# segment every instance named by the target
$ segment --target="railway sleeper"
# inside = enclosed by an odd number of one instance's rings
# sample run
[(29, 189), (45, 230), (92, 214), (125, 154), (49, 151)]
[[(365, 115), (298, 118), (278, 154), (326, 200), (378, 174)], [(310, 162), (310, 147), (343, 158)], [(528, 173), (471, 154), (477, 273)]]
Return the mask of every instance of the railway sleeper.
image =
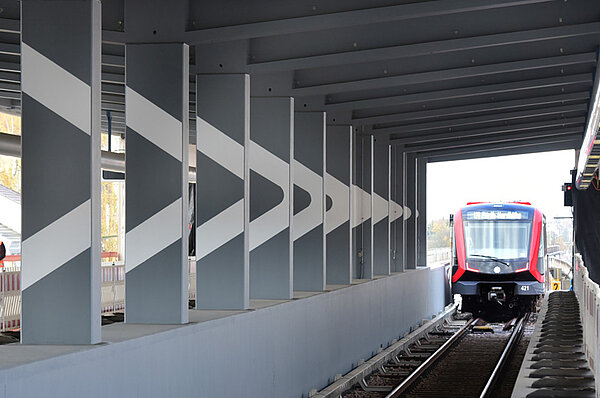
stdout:
[(411, 373), (407, 371), (403, 372), (382, 372), (381, 369), (377, 372), (369, 376), (375, 376), (383, 378), (392, 379), (400, 379), (405, 377), (409, 375)]
[(412, 372), (412, 370), (396, 371), (391, 371), (384, 368), (380, 370), (380, 375), (384, 376), (397, 377), (405, 377), (409, 376)]
[(363, 377), (359, 382), (359, 384), (362, 390), (366, 392), (381, 392), (385, 393), (391, 391), (393, 388), (393, 386), (369, 386), (366, 381)]
[(394, 358), (394, 364), (404, 367), (418, 367), (423, 362), (418, 360), (406, 358)]

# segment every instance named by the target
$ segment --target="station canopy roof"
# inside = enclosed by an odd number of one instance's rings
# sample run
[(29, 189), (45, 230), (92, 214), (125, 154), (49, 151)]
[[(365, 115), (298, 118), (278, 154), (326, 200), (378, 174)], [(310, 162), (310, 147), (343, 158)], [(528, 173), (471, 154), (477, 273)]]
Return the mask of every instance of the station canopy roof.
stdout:
[[(580, 148), (590, 108), (600, 42), (600, 2), (596, 0), (448, 0), (427, 1), (357, 0), (334, 1), (224, 0), (213, 2), (196, 0), (176, 1), (104, 0), (102, 4), (103, 31), (102, 84), (103, 129), (107, 128), (106, 111), (111, 111), (113, 132), (124, 134), (124, 42), (183, 41), (190, 45), (190, 118), (191, 142), (195, 142), (194, 73), (249, 73), (251, 77), (251, 94), (255, 96), (294, 96), (297, 111), (326, 111), (328, 124), (353, 124), (357, 134), (370, 134), (435, 161), (557, 149)], [(18, 114), (20, 105), (19, 23), (19, 2), (6, 2), (0, 17), (0, 107)]]

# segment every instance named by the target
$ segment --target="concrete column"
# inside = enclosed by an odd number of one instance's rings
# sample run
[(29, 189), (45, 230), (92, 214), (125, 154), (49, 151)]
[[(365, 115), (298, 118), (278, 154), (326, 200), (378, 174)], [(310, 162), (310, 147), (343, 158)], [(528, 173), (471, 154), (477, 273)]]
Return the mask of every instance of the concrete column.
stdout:
[(251, 123), (249, 148), (250, 182), (250, 223), (249, 227), (250, 273), (250, 297), (260, 299), (291, 299), (293, 295), (293, 272), (292, 268), (293, 250), (291, 231), (291, 224), (293, 216), (293, 183), (290, 164), (293, 152), (294, 126), (294, 98), (259, 97), (251, 99)]
[(101, 277), (100, 272), (101, 233), (100, 224), (100, 67), (101, 45), (101, 7), (99, 1), (45, 1), (23, 0), (21, 6), (22, 164), (22, 282), (21, 342), (25, 344), (93, 344), (101, 341), (100, 320)]
[(426, 208), (427, 204), (426, 197), (426, 186), (427, 178), (426, 174), (427, 164), (427, 158), (417, 158), (417, 217), (416, 221), (417, 225), (417, 266), (427, 266), (427, 225)]
[(249, 305), (249, 273), (248, 234), (249, 210), (248, 189), (249, 185), (247, 157), (250, 123), (249, 75), (244, 74), (196, 75), (197, 147), (197, 164), (196, 259), (196, 309), (247, 309)]
[(326, 274), (325, 261), (325, 232), (324, 228), (325, 206), (324, 174), (325, 170), (325, 112), (296, 112), (294, 116), (294, 159), (292, 165), (294, 183), (293, 208), (294, 215), (292, 232), (294, 244), (293, 252), (294, 290), (307, 291), (323, 291), (325, 287)]
[(416, 246), (417, 242), (416, 237), (417, 232), (416, 228), (417, 208), (416, 194), (417, 196), (416, 175), (417, 166), (415, 154), (411, 153), (405, 153), (404, 155), (406, 162), (405, 168), (406, 170), (405, 182), (406, 180), (405, 191), (406, 195), (405, 200), (405, 220), (406, 224), (405, 237), (406, 246), (405, 253), (405, 269), (415, 269), (417, 260)]
[(372, 164), (373, 136), (355, 136), (355, 148), (353, 154), (354, 162), (353, 171), (354, 169), (353, 196), (353, 212), (352, 216), (353, 234), (353, 253), (354, 277), (361, 279), (369, 279), (373, 277), (372, 234), (371, 216), (372, 208), (372, 200), (371, 196), (372, 188)]
[(126, 250), (125, 258), (126, 276), (126, 323), (185, 324), (188, 320), (188, 206), (189, 134), (188, 130), (189, 98), (189, 53), (187, 44), (171, 43), (167, 44), (126, 44), (126, 84), (125, 88), (126, 128)]
[(397, 146), (390, 146), (391, 155), (390, 188), (390, 200), (389, 204), (390, 208), (389, 212), (390, 216), (390, 239), (391, 243), (390, 258), (392, 272), (400, 272), (404, 271), (403, 256), (403, 233), (404, 229), (403, 214), (403, 207), (404, 175), (402, 149)]
[(326, 264), (327, 276), (326, 280), (328, 284), (350, 284), (352, 280), (352, 231), (350, 220), (352, 203), (350, 193), (350, 188), (352, 180), (352, 126), (327, 126), (326, 141), (326, 175), (325, 179), (326, 201), (326, 220), (325, 224), (326, 236)]
[(388, 142), (381, 139), (374, 139), (373, 148), (373, 183), (372, 206), (372, 224), (373, 244), (372, 248), (373, 256), (373, 269), (374, 275), (390, 275), (390, 224), (389, 211), (390, 183), (390, 151)]

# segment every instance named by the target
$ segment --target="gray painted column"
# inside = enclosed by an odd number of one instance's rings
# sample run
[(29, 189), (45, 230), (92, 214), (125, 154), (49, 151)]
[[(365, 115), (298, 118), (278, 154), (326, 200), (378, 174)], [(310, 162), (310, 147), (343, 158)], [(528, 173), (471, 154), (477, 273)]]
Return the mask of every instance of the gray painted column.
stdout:
[(326, 269), (327, 275), (326, 280), (327, 284), (350, 284), (352, 280), (352, 231), (351, 224), (352, 204), (350, 190), (352, 179), (352, 126), (327, 126), (326, 139), (326, 173), (325, 180), (326, 202), (326, 220), (325, 224), (326, 236)]
[(390, 259), (392, 272), (400, 272), (404, 271), (403, 257), (404, 253), (403, 248), (403, 234), (404, 230), (403, 211), (404, 171), (403, 164), (403, 154), (402, 149), (398, 146), (390, 146), (391, 155), (390, 188), (390, 210), (389, 210), (391, 226), (390, 227), (390, 238), (391, 244)]
[(93, 344), (101, 341), (100, 320), (101, 277), (100, 272), (101, 237), (100, 220), (100, 67), (101, 45), (101, 7), (99, 1), (43, 1), (23, 0), (21, 6), (22, 163), (22, 256), (21, 287), (22, 291), (21, 342), (25, 344)]
[(355, 141), (355, 148), (353, 154), (354, 164), (353, 168), (354, 172), (354, 180), (352, 188), (353, 204), (352, 224), (353, 228), (353, 252), (354, 277), (361, 279), (369, 279), (373, 277), (372, 234), (371, 216), (372, 202), (371, 194), (372, 190), (372, 164), (373, 136), (356, 136)]
[(416, 178), (416, 171), (417, 169), (415, 153), (405, 153), (406, 165), (405, 164), (406, 174), (406, 183), (405, 190), (406, 194), (405, 203), (405, 219), (406, 223), (405, 238), (406, 245), (405, 256), (405, 269), (415, 269), (417, 260), (416, 245), (417, 245), (416, 234), (416, 219), (417, 215), (416, 208), (416, 197), (417, 193)]
[(248, 234), (249, 211), (248, 188), (249, 184), (247, 158), (250, 123), (249, 75), (244, 74), (196, 75), (196, 110), (197, 158), (196, 241), (196, 309), (247, 309), (249, 305), (249, 273)]
[(125, 267), (126, 271), (126, 323), (185, 324), (188, 320), (188, 240), (187, 233), (189, 153), (188, 115), (189, 111), (189, 50), (186, 44), (171, 43), (167, 44), (126, 44), (126, 83), (125, 90), (126, 124), (126, 239)]
[(290, 163), (293, 152), (294, 126), (293, 98), (257, 97), (251, 99), (251, 121), (249, 151), (250, 179), (250, 222), (249, 226), (250, 274), (250, 297), (260, 299), (291, 299), (293, 295), (293, 272), (292, 268), (293, 250), (291, 231), (291, 224), (293, 216), (293, 186)]
[(427, 158), (417, 158), (417, 217), (416, 221), (417, 225), (417, 266), (427, 266), (427, 225), (426, 208), (427, 204), (426, 197), (426, 189), (427, 179), (426, 175), (427, 163)]
[(372, 218), (373, 240), (372, 248), (373, 254), (373, 271), (374, 275), (390, 275), (390, 223), (389, 212), (390, 176), (390, 152), (388, 142), (381, 139), (374, 139), (373, 146), (373, 183), (372, 206)]
[(294, 187), (293, 202), (293, 227), (292, 231), (294, 244), (293, 253), (294, 290), (307, 291), (324, 291), (326, 281), (325, 252), (325, 232), (324, 228), (325, 206), (324, 174), (325, 170), (325, 112), (296, 112), (294, 116), (294, 159), (292, 165)]

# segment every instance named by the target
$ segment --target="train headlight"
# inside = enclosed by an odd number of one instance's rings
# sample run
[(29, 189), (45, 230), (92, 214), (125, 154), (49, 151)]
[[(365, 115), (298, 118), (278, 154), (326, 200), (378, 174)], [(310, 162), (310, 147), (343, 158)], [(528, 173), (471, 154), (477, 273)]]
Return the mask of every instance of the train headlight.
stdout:
[(493, 270), (495, 274), (496, 272), (496, 274), (500, 273), (501, 270), (499, 266), (495, 266)]

